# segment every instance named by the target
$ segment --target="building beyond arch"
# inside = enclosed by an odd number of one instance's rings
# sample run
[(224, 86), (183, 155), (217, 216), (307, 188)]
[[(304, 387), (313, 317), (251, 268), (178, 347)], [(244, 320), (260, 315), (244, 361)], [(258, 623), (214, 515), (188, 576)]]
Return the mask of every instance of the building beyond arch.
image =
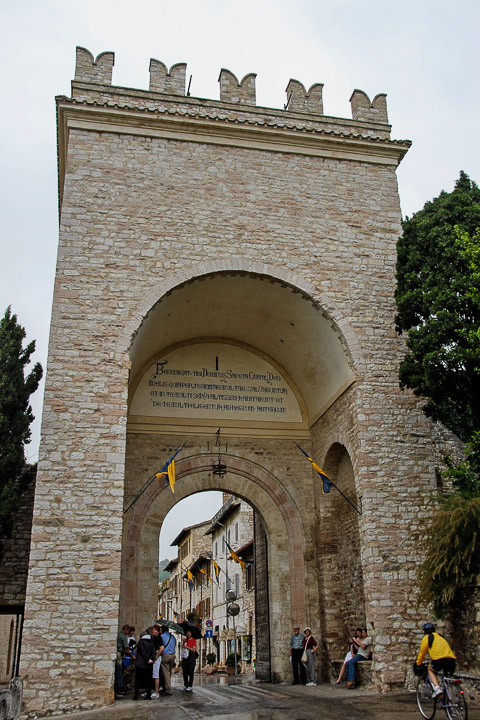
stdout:
[[(422, 416), (418, 399), (398, 388), (398, 363), (404, 349), (394, 330), (395, 244), (402, 227), (395, 172), (410, 143), (391, 139), (384, 94), (372, 101), (360, 90), (352, 93), (352, 119), (324, 116), (321, 83), (307, 91), (300, 81), (290, 81), (286, 110), (257, 107), (253, 73), (232, 85), (233, 73), (221, 70), (219, 102), (185, 95), (185, 66), (151, 61), (149, 91), (112, 86), (113, 52), (94, 56), (79, 47), (71, 98), (57, 97), (60, 212), (60, 237), (34, 515), (21, 668), (27, 717), (98, 707), (112, 702), (116, 634), (126, 607), (133, 607), (138, 626), (150, 619), (158, 533), (166, 513), (177, 499), (205, 489), (222, 488), (253, 504), (265, 527), (264, 571), (268, 573), (269, 657), (274, 681), (289, 680), (286, 648), (293, 621), (317, 626), (323, 651), (319, 669), (326, 680), (353, 624), (365, 622), (374, 636), (373, 678), (379, 689), (403, 683), (416, 636), (411, 609), (416, 599), (415, 572), (419, 558), (411, 527), (427, 512), (435, 485), (435, 465), (444, 448), (433, 442), (431, 423)], [(186, 446), (178, 457), (176, 495), (154, 482), (128, 513), (127, 504), (184, 441)], [(227, 474), (220, 482), (212, 476), (213, 439), (218, 426), (228, 441)], [(307, 450), (351, 502), (350, 506), (336, 488), (324, 496), (316, 473), (295, 443)]]

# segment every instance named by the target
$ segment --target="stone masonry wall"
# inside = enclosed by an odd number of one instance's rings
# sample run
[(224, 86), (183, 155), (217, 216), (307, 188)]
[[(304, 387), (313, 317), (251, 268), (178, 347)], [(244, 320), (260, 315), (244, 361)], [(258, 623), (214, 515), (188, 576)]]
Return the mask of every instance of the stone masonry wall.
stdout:
[[(357, 381), (312, 428), (312, 451), (321, 463), (333, 442), (345, 445), (352, 463), (357, 493), (363, 496), (364, 512), (358, 523), (367, 622), (374, 623), (379, 684), (402, 681), (400, 660), (391, 661), (398, 646), (408, 648), (416, 625), (411, 590), (417, 556), (411, 532), (428, 505), (428, 494), (434, 487), (431, 427), (408, 394), (400, 394), (396, 372), (403, 346), (393, 329), (395, 244), (401, 229), (395, 165), (409, 145), (389, 142), (383, 102), (377, 107), (379, 119), (340, 120), (220, 103), (93, 85), (80, 74), (74, 86), (75, 101), (59, 98), (61, 226), (35, 507), (22, 665), (27, 715), (97, 707), (112, 701), (113, 662), (119, 610), (124, 491), (128, 495), (134, 478), (156, 471), (159, 453), (165, 459), (184, 439), (157, 435), (155, 452), (145, 454), (140, 467), (132, 465), (132, 453), (139, 456), (153, 440), (144, 435), (136, 450), (129, 446), (125, 476), (129, 328), (140, 326), (142, 299), (157, 291), (159, 299), (175, 277), (196, 276), (223, 263), (247, 274), (253, 267), (276, 268), (280, 276), (308, 283), (325, 301), (333, 323), (347, 318), (352, 334), (344, 339)], [(317, 546), (314, 534), (320, 506), (308, 462), (287, 442), (237, 439), (228, 451), (266, 467), (285, 487), (302, 518), (307, 612), (318, 613)], [(178, 123), (169, 135), (156, 130), (155, 121), (193, 120), (198, 131), (184, 140)], [(274, 130), (278, 144), (269, 145), (261, 129)], [(281, 647), (280, 628), (273, 628), (276, 652)], [(233, 125), (240, 140), (224, 141)], [(280, 608), (287, 598), (272, 597), (271, 605)], [(200, 440), (191, 452), (205, 452)]]

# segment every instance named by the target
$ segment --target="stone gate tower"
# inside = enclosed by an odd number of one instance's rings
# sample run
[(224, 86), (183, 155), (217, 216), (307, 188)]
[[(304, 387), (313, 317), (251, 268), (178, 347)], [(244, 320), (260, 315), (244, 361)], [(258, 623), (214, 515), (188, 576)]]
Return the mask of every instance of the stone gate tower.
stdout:
[[(402, 229), (395, 171), (410, 142), (391, 140), (385, 95), (370, 99), (358, 89), (351, 96), (352, 120), (324, 116), (321, 83), (307, 89), (295, 79), (288, 82), (286, 110), (257, 107), (253, 73), (239, 82), (229, 70), (221, 70), (219, 102), (186, 95), (186, 66), (151, 61), (149, 91), (112, 86), (113, 52), (93, 56), (79, 47), (71, 97), (57, 97), (60, 236), (33, 529), (22, 660), (27, 712), (40, 715), (113, 702), (113, 672), (117, 627), (128, 620), (140, 630), (155, 617), (159, 528), (176, 501), (201, 490), (220, 489), (242, 497), (254, 507), (264, 532), (262, 569), (268, 637), (258, 664), (276, 682), (289, 677), (286, 648), (292, 622), (312, 624), (324, 650), (318, 671), (327, 679), (332, 661), (341, 657), (351, 626), (366, 622), (375, 639), (374, 676), (379, 687), (405, 681), (405, 663), (399, 647), (410, 653), (415, 625), (412, 597), (416, 556), (410, 528), (435, 485), (432, 428), (409, 393), (399, 392), (397, 367), (404, 348), (394, 332), (395, 242)], [(182, 443), (174, 495), (162, 480), (155, 481), (127, 513), (128, 502)], [(219, 426), (228, 442), (225, 477), (212, 475), (214, 435)], [(323, 495), (318, 477), (294, 443), (304, 446), (342, 491)]]

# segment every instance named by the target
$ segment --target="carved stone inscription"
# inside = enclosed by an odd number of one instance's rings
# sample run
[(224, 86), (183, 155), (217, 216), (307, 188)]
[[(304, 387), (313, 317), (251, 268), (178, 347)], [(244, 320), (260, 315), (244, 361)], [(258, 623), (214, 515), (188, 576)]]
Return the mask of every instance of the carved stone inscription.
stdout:
[(240, 346), (221, 343), (200, 343), (176, 349), (156, 360), (142, 377), (136, 389), (130, 408), (130, 415), (164, 417), (213, 418), (258, 421), (302, 422), (302, 415), (298, 401), (291, 387), (277, 368), (261, 357)]

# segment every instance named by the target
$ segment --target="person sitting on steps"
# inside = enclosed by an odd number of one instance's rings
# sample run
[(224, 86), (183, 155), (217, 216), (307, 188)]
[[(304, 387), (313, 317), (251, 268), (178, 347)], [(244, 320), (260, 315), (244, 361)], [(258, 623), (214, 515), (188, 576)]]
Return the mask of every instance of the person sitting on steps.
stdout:
[(368, 634), (367, 628), (362, 628), (362, 638), (352, 638), (352, 642), (357, 648), (357, 654), (347, 662), (347, 688), (352, 689), (356, 686), (356, 664), (361, 661), (369, 660), (371, 656), (371, 648), (373, 641), (371, 637)]
[[(352, 659), (353, 656), (357, 654), (357, 645), (354, 644), (353, 640), (351, 640), (348, 651), (344, 659), (344, 661), (337, 680), (336, 680), (335, 684), (340, 684), (346, 669), (346, 665), (348, 661)], [(354, 634), (354, 638), (358, 640), (362, 638), (362, 629), (357, 627)]]

